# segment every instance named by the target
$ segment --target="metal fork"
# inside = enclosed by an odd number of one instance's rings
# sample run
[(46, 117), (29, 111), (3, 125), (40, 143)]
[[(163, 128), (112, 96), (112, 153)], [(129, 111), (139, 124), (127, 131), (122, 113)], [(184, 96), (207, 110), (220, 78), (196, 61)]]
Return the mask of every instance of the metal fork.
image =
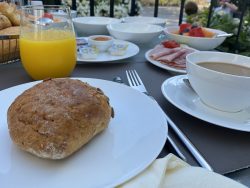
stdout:
[[(162, 109), (165, 115), (165, 117), (170, 127), (175, 131), (176, 135), (178, 135), (180, 139), (185, 145), (189, 150), (200, 165), (205, 168), (211, 171), (213, 171), (212, 167), (211, 167), (200, 153), (187, 137), (185, 135), (175, 124), (168, 116)], [(146, 94), (149, 95), (141, 79), (136, 71), (137, 70), (127, 70), (126, 73), (129, 84), (132, 88), (136, 89), (141, 92)], [(176, 151), (179, 156), (183, 155), (184, 156), (180, 151), (178, 148), (178, 152)], [(151, 96), (158, 105), (159, 105), (155, 99)], [(171, 140), (172, 140), (169, 136), (168, 135), (168, 139)], [(174, 144), (176, 147), (176, 148), (178, 147)]]

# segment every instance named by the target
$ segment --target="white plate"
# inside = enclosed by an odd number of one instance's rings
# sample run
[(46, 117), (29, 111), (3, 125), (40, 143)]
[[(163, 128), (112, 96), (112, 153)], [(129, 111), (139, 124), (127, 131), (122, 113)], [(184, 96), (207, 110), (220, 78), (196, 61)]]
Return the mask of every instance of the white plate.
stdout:
[(17, 96), (26, 89), (32, 87), (36, 82), (28, 83), (0, 91), (1, 104), (0, 113), (0, 181), (1, 188), (16, 188), (20, 187), (31, 188), (56, 188), (54, 187), (67, 188), (71, 187), (78, 188), (96, 188), (113, 187), (122, 183), (136, 175), (147, 167), (156, 158), (163, 148), (167, 135), (166, 121), (162, 112), (158, 105), (152, 100), (145, 95), (127, 86), (109, 81), (85, 78), (80, 79), (94, 86), (101, 88), (110, 99), (110, 103), (114, 107), (115, 117), (111, 122), (108, 128), (80, 150), (67, 159), (55, 161), (42, 159), (34, 156), (17, 148), (12, 142), (9, 136), (8, 131), (6, 115), (8, 107)]
[[(148, 61), (149, 62), (163, 69), (173, 72), (177, 73), (186, 74), (186, 69), (180, 69), (169, 66), (165, 64), (163, 64), (160, 62), (152, 59), (149, 55), (150, 53), (153, 49), (148, 50), (145, 54), (145, 57)], [(193, 49), (191, 50), (197, 51), (199, 51), (193, 48), (190, 48), (189, 46), (182, 44), (183, 47)]]
[(168, 101), (181, 110), (195, 117), (208, 122), (222, 127), (243, 131), (250, 132), (250, 113), (249, 109), (236, 113), (229, 113), (220, 111), (207, 106), (200, 99), (197, 94), (184, 83), (183, 79), (188, 77), (185, 75), (178, 75), (180, 76), (175, 76), (168, 79), (163, 82), (161, 89), (163, 94)]
[[(115, 61), (125, 59), (134, 56), (139, 53), (139, 47), (133, 43), (127, 41), (117, 40), (113, 40), (116, 42), (124, 42), (128, 43), (128, 47), (125, 54), (121, 56), (113, 56), (109, 54), (106, 52), (99, 53), (97, 58), (93, 59), (83, 59), (78, 56), (77, 61), (79, 62), (90, 63), (99, 62), (97, 63), (103, 62), (108, 63), (113, 62)], [(116, 61), (115, 63), (117, 63)]]

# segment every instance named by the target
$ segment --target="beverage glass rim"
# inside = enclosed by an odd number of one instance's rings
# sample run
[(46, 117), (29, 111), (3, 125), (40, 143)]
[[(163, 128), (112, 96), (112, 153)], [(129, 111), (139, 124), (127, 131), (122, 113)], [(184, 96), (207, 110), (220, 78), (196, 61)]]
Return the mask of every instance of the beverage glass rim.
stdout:
[(55, 10), (66, 9), (70, 10), (71, 9), (67, 6), (63, 5), (24, 5), (26, 6), (21, 6), (22, 11), (23, 10), (27, 10), (31, 9), (40, 10), (48, 9), (53, 10), (53, 9)]

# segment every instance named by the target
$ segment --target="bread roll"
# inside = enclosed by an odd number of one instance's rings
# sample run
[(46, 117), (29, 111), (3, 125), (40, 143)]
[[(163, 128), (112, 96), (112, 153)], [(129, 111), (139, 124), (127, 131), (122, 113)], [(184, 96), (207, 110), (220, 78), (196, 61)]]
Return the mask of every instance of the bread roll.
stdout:
[(9, 4), (5, 2), (0, 2), (0, 10), (1, 14), (5, 15), (10, 20), (12, 24), (12, 26), (20, 26), (20, 14), (16, 8), (15, 4), (9, 3), (11, 4)]
[[(0, 43), (0, 62), (9, 59), (14, 59), (19, 57), (20, 56), (19, 51), (19, 44), (18, 39), (7, 39), (5, 40), (1, 40)], [(20, 31), (20, 27), (18, 26), (13, 26), (15, 27), (11, 27), (4, 29), (0, 30), (0, 35), (19, 35)]]
[(72, 154), (89, 141), (97, 134), (104, 130), (108, 125), (114, 110), (109, 104), (109, 100), (100, 89), (91, 86), (78, 80), (75, 80), (67, 78), (62, 78), (60, 79), (54, 79), (46, 80), (36, 85), (22, 93), (21, 95), (16, 98), (9, 108), (7, 112), (9, 132), (13, 142), (22, 149), (39, 157), (53, 159), (62, 159)]
[(13, 26), (11, 27), (10, 27), (0, 30), (0, 35), (20, 35), (20, 27), (18, 26)]
[(3, 29), (7, 28), (12, 26), (10, 20), (5, 16), (0, 14), (0, 30)]

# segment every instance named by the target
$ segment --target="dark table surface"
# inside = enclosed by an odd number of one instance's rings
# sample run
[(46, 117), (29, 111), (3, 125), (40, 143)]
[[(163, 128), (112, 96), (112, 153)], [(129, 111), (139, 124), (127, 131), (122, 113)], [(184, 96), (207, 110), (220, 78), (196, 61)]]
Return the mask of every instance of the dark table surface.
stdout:
[[(161, 93), (161, 84), (168, 78), (175, 76), (175, 74), (155, 66), (146, 61), (144, 55), (147, 50), (154, 47), (155, 43), (144, 45), (140, 45), (140, 52), (136, 56), (115, 62), (99, 63), (90, 63), (78, 62), (71, 76), (75, 77), (96, 78), (108, 80), (113, 80), (113, 77), (120, 76), (127, 85), (125, 70), (135, 69), (141, 77), (148, 91), (158, 102), (162, 108), (185, 134), (203, 155), (216, 172), (223, 174), (250, 187), (250, 169), (246, 167), (250, 166), (250, 133), (232, 130), (224, 128), (202, 121), (187, 114), (178, 109), (167, 101)], [(20, 62), (3, 65), (0, 66), (0, 90), (1, 90), (20, 84), (33, 81), (26, 73)], [(169, 133), (173, 137), (175, 142), (186, 157), (189, 164), (195, 166), (199, 166), (196, 161), (171, 129), (169, 129)], [(175, 153), (167, 143), (158, 157), (163, 157), (170, 152)]]

